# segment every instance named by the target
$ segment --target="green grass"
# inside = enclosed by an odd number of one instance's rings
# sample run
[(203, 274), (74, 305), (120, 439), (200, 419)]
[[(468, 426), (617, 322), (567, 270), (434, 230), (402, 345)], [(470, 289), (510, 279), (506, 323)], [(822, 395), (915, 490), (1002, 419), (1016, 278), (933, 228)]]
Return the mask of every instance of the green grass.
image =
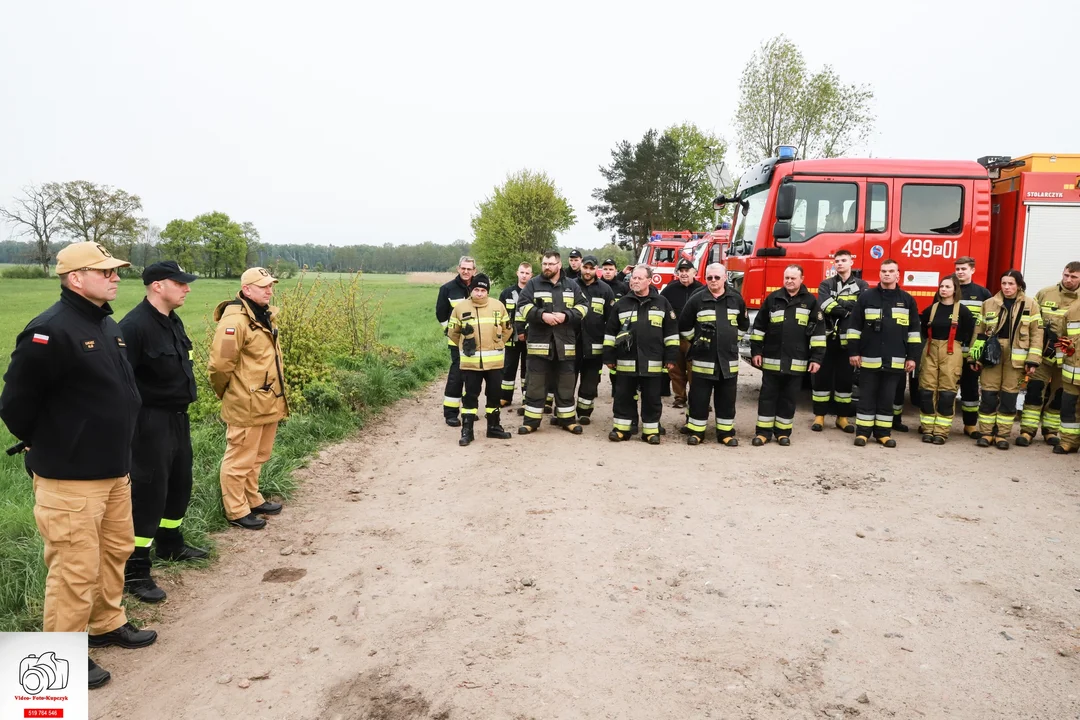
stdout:
[[(372, 419), (381, 408), (421, 387), (446, 368), (445, 340), (432, 312), (438, 286), (408, 283), (403, 276), (378, 275), (364, 277), (364, 289), (379, 306), (379, 342), (406, 351), (407, 363), (392, 364), (379, 357), (341, 358), (336, 363), (340, 380), (350, 395), (360, 399), (361, 411), (314, 412), (293, 416), (280, 428), (271, 459), (263, 467), (260, 484), (264, 494), (287, 498), (296, 490), (295, 469), (302, 467), (318, 448), (346, 437)], [(42, 544), (34, 522), (32, 485), (23, 468), (22, 459), (0, 455), (0, 632), (40, 630), (45, 570), (42, 561)], [(227, 527), (221, 506), (218, 469), (224, 449), (224, 426), (214, 419), (193, 425), (194, 481), (192, 501), (183, 525), (187, 539), (213, 547), (212, 534)], [(29, 320), (56, 300), (60, 292), (56, 280), (0, 280), (0, 355), (5, 369), (15, 338)], [(192, 285), (192, 291), (180, 313), (194, 341), (202, 337), (215, 305), (235, 294), (236, 281), (200, 280)], [(137, 280), (124, 280), (113, 306), (118, 319), (142, 299), (144, 289)], [(160, 611), (133, 601), (131, 611), (136, 619), (148, 619)], [(0, 450), (14, 444), (14, 439), (0, 424)]]

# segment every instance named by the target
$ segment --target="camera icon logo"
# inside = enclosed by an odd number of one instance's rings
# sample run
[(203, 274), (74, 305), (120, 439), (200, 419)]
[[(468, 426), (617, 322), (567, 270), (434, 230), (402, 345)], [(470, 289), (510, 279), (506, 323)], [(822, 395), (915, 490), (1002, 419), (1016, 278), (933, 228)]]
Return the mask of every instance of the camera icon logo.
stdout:
[(29, 695), (34, 696), (50, 690), (62, 690), (66, 688), (69, 678), (69, 664), (67, 660), (57, 658), (53, 652), (46, 652), (37, 656), (29, 655), (20, 661), (19, 672), (19, 681), (25, 692)]

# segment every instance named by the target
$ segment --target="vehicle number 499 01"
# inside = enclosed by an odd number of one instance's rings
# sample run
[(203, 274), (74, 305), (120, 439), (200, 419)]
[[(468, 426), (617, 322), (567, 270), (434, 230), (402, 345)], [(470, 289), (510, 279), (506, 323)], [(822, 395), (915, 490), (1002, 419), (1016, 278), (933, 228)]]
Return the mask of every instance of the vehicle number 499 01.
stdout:
[(924, 258), (939, 257), (947, 259), (956, 259), (958, 250), (958, 240), (945, 240), (937, 242), (932, 239), (922, 239), (912, 238), (907, 240), (901, 252), (905, 256), (917, 258)]

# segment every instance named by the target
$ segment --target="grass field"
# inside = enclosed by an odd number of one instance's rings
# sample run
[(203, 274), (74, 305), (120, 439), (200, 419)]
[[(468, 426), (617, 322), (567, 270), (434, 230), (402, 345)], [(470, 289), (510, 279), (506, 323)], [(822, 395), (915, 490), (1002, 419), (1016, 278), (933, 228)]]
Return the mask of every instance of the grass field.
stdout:
[[(389, 367), (380, 357), (344, 358), (341, 363), (356, 375), (365, 411), (312, 412), (291, 417), (280, 430), (271, 460), (264, 466), (260, 486), (271, 494), (286, 497), (296, 488), (291, 474), (321, 446), (346, 436), (370, 420), (376, 410), (417, 389), (444, 369), (446, 362), (445, 340), (432, 314), (438, 286), (411, 281), (404, 276), (369, 275), (362, 278), (363, 291), (377, 308), (379, 342), (409, 352), (406, 367)], [(41, 546), (33, 515), (32, 485), (23, 468), (21, 459), (0, 455), (0, 631), (39, 630), (45, 574)], [(193, 426), (195, 484), (191, 506), (184, 522), (185, 535), (194, 542), (212, 544), (209, 534), (227, 527), (221, 508), (218, 469), (224, 449), (224, 426), (211, 419)], [(0, 362), (5, 370), (16, 336), (27, 322), (59, 298), (59, 283), (54, 279), (42, 280), (0, 280)], [(237, 281), (202, 279), (194, 283), (185, 305), (179, 312), (193, 341), (201, 342), (216, 304), (233, 296), (238, 289)], [(122, 280), (116, 302), (112, 303), (117, 321), (141, 300), (145, 291), (139, 280)], [(16, 442), (0, 423), (0, 450)], [(133, 601), (130, 610), (135, 618), (145, 617), (150, 608)], [(283, 281), (278, 288), (287, 288), (300, 280)], [(324, 274), (323, 279), (338, 279), (338, 275)]]

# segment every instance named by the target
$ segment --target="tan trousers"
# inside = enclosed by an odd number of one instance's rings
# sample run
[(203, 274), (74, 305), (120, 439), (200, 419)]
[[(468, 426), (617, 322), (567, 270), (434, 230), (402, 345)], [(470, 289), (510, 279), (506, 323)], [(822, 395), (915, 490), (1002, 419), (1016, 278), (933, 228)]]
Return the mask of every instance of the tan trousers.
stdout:
[(1024, 370), (1015, 368), (1011, 360), (1011, 342), (1007, 339), (1000, 339), (1003, 360), (996, 366), (983, 368), (980, 373), (980, 401), (978, 431), (985, 436), (1001, 439), (1009, 439), (1014, 423), (1020, 382), (1024, 376)]
[(270, 458), (278, 426), (277, 422), (264, 425), (249, 427), (228, 426), (226, 435), (227, 445), (220, 471), (220, 482), (225, 513), (229, 520), (239, 519), (250, 514), (252, 508), (262, 505), (265, 500), (259, 491), (259, 476), (262, 465)]
[(86, 632), (97, 635), (113, 631), (128, 622), (121, 604), (125, 564), (134, 547), (134, 533), (131, 509), (130, 483), (128, 476), (99, 480), (57, 480), (34, 476), (35, 501), (34, 514), (38, 529), (44, 541), (44, 560), (48, 570), (44, 602), (43, 630), (47, 632)]
[(952, 425), (958, 388), (962, 374), (964, 362), (961, 346), (959, 340), (954, 340), (952, 355), (948, 351), (948, 340), (929, 340), (919, 368), (919, 378), (921, 414), (920, 419), (924, 434), (948, 436)]
[(686, 401), (687, 397), (687, 385), (690, 380), (687, 359), (687, 353), (690, 347), (690, 342), (681, 339), (678, 356), (675, 362), (675, 368), (669, 371), (670, 378), (672, 389), (672, 393), (675, 399)]

